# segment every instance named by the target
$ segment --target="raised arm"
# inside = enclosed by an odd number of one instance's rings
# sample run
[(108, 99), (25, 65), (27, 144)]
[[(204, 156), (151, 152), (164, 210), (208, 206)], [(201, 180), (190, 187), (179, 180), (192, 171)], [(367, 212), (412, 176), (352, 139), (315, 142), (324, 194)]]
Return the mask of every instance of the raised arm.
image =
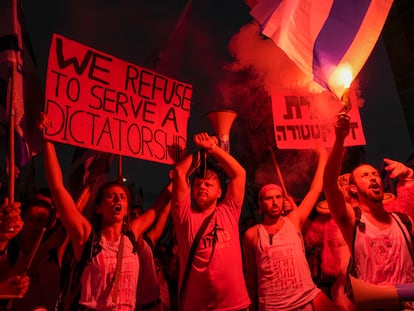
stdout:
[[(65, 187), (63, 180), (63, 176), (54, 145), (51, 141), (45, 140), (44, 149), (44, 165), (47, 182), (52, 195), (53, 200), (63, 224), (71, 238), (75, 256), (79, 260), (82, 254), (84, 245), (90, 234), (92, 227), (88, 220), (86, 219), (78, 209), (71, 195)], [(40, 129), (46, 129), (53, 126), (48, 118), (46, 114), (42, 114), (42, 118), (39, 125)]]
[(398, 161), (393, 160), (388, 158), (384, 158), (384, 163), (385, 161), (386, 165), (384, 169), (389, 173), (390, 178), (398, 178), (400, 182), (404, 183), (405, 186), (413, 186), (414, 184), (414, 173), (413, 169)]
[(190, 169), (195, 169), (198, 164), (194, 165), (195, 159), (196, 154), (189, 154), (182, 160), (176, 165), (173, 171), (172, 192), (172, 201), (180, 203), (184, 201), (184, 200), (190, 193), (190, 187), (189, 176), (191, 172)]
[(331, 213), (335, 221), (339, 227), (345, 240), (349, 246), (352, 245), (353, 228), (355, 223), (355, 216), (351, 206), (346, 203), (345, 198), (338, 184), (338, 179), (340, 172), (343, 159), (344, 147), (343, 147), (345, 138), (349, 134), (350, 128), (349, 115), (345, 112), (340, 112), (337, 120), (335, 124), (335, 132), (336, 138), (331, 152), (328, 158), (323, 178), (323, 184), (325, 196)]
[(131, 223), (131, 228), (137, 238), (139, 238), (143, 233), (149, 229), (156, 219), (159, 220), (160, 215), (169, 210), (171, 199), (171, 193), (172, 185), (171, 180), (162, 190), (157, 197), (155, 201), (150, 208), (146, 210), (143, 214), (134, 219)]
[(318, 158), (318, 162), (314, 177), (309, 190), (298, 207), (291, 212), (288, 216), (297, 227), (300, 231), (320, 196), (323, 189), (323, 175), (327, 160), (327, 152), (325, 148), (321, 146), (317, 146)]
[(166, 224), (170, 213), (171, 207), (171, 201), (169, 201), (162, 210), (159, 216), (156, 220), (154, 226), (148, 231), (146, 235), (150, 239), (153, 246), (155, 247), (164, 230)]
[[(414, 216), (414, 174), (413, 169), (398, 161), (393, 160), (388, 158), (383, 158), (386, 165), (384, 169), (388, 172), (390, 178), (398, 178), (397, 191), (396, 195), (396, 199), (389, 202), (385, 205), (386, 209), (391, 212), (394, 211), (398, 211), (403, 212), (409, 215), (412, 223), (414, 224), (412, 217)], [(414, 225), (413, 225), (412, 233), (414, 234)]]
[(194, 141), (197, 146), (207, 151), (209, 155), (215, 158), (216, 160), (221, 166), (229, 179), (228, 188), (227, 187), (226, 197), (231, 196), (233, 197), (237, 204), (241, 205), (243, 204), (245, 188), (246, 178), (246, 174), (245, 170), (236, 159), (217, 145), (217, 140), (214, 136), (210, 136), (206, 133), (199, 133), (194, 136)]

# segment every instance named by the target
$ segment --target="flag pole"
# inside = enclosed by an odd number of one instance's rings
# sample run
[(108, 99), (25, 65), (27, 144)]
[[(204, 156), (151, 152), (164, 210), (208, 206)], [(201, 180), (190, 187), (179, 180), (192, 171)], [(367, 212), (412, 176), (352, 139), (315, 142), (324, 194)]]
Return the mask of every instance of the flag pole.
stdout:
[(118, 160), (118, 178), (119, 182), (123, 182), (123, 159), (122, 155), (119, 155)]
[(15, 153), (14, 134), (15, 126), (14, 128), (15, 123), (14, 106), (16, 95), (15, 96), (14, 84), (16, 65), (13, 61), (13, 63), (10, 74), (11, 91), (10, 102), (9, 128), (9, 157), (9, 180), (8, 195), (10, 203), (14, 203), (15, 187)]
[[(15, 117), (16, 97), (17, 99), (16, 90), (16, 76), (19, 57), (17, 50), (12, 61), (12, 65), (9, 72), (10, 94), (10, 103), (9, 126), (9, 187), (9, 192), (8, 194), (10, 203), (14, 203), (15, 185), (16, 166), (15, 151), (14, 130), (15, 132)], [(20, 31), (19, 33), (17, 18), (17, 0), (13, 0), (11, 9), (12, 13), (12, 28), (14, 33), (19, 37)], [(20, 40), (18, 37), (18, 43)]]
[[(15, 85), (17, 68), (18, 56), (16, 51), (15, 58), (12, 62), (11, 71), (9, 74), (9, 83), (11, 83), (10, 92), (10, 103), (9, 126), (9, 180), (8, 195), (10, 203), (14, 203), (15, 195), (15, 143), (14, 139), (15, 125), (15, 112), (16, 90)], [(15, 33), (18, 34), (17, 27), (17, 0), (13, 0), (12, 2), (13, 26), (12, 24)]]
[(270, 149), (272, 158), (275, 168), (277, 174), (282, 190), (285, 197), (288, 195), (288, 192), (287, 192), (283, 177), (281, 173), (279, 165), (276, 159), (275, 153), (273, 147), (273, 145)]
[[(32, 266), (33, 261), (38, 251), (43, 238), (46, 231), (46, 227), (43, 227), (42, 230), (36, 240), (30, 252), (29, 257), (26, 262), (26, 263), (22, 272), (20, 275), (21, 278), (25, 277)], [(11, 299), (10, 301), (9, 299), (7, 306), (6, 305), (6, 310), (10, 310), (12, 309), (13, 299)], [(18, 298), (23, 298), (21, 297), (20, 297)]]

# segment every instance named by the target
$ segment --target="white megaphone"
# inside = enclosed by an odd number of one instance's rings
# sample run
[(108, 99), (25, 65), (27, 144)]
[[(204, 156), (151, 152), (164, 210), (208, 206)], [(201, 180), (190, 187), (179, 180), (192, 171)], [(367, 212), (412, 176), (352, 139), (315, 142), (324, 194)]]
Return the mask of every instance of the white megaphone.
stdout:
[(362, 281), (350, 275), (350, 279), (352, 288), (352, 299), (356, 306), (358, 311), (397, 311), (401, 310), (401, 303), (404, 301), (414, 301), (414, 284), (403, 284), (392, 286), (379, 286)]
[(230, 132), (232, 125), (234, 121), (237, 116), (237, 112), (233, 110), (227, 109), (225, 110), (218, 110), (209, 112), (205, 115), (210, 121), (212, 123), (213, 129), (219, 140), (220, 147), (228, 153), (230, 153)]

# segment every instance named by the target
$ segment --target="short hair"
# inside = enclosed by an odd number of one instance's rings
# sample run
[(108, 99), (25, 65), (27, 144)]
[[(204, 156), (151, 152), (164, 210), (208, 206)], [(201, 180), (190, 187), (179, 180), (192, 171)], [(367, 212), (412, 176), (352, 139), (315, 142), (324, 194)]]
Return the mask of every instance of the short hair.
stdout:
[(357, 165), (352, 171), (349, 177), (349, 179), (348, 184), (351, 185), (355, 185), (355, 171), (362, 166), (370, 166), (372, 167), (379, 172), (379, 170), (370, 164), (368, 163), (362, 163), (358, 165)]
[(210, 171), (216, 175), (219, 182), (219, 186), (223, 189), (224, 189), (224, 185), (225, 179), (223, 170), (219, 165), (218, 163), (213, 162), (213, 160), (209, 158), (207, 158), (205, 167), (205, 171), (201, 171), (200, 166), (195, 172), (193, 178), (199, 178), (203, 179), (207, 176), (206, 172)]
[(23, 218), (27, 212), (30, 208), (35, 206), (44, 208), (44, 209), (48, 210), (49, 214), (48, 219), (48, 225), (52, 224), (56, 216), (56, 210), (53, 204), (46, 199), (45, 199), (38, 197), (34, 197), (30, 198), (24, 202), (23, 203), (21, 209)]
[(262, 186), (260, 190), (259, 191), (258, 196), (258, 200), (261, 201), (265, 193), (270, 190), (277, 190), (281, 192), (283, 195), (283, 190), (280, 185), (274, 184), (267, 184), (263, 186)]

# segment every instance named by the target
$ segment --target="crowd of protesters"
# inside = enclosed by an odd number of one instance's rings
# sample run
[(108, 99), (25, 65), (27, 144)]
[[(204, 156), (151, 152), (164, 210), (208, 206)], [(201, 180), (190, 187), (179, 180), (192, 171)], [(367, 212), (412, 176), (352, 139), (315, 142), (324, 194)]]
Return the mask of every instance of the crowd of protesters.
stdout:
[[(134, 202), (129, 189), (122, 180), (109, 181), (90, 193), (87, 200), (92, 208), (90, 215), (84, 213), (85, 201), (77, 201), (66, 186), (54, 144), (45, 140), (44, 163), (48, 189), (32, 193), (21, 203), (4, 198), (0, 211), (0, 310), (129, 310), (185, 311), (216, 310), (352, 310), (356, 307), (345, 291), (348, 273), (354, 277), (377, 286), (401, 286), (414, 283), (414, 269), (412, 239), (414, 207), (414, 173), (410, 166), (385, 158), (385, 170), (391, 178), (398, 180), (397, 192), (391, 202), (384, 203), (384, 185), (378, 169), (363, 162), (350, 172), (345, 186), (339, 181), (344, 150), (344, 139), (349, 133), (349, 114), (341, 111), (334, 126), (336, 138), (331, 151), (316, 145), (314, 153), (319, 157), (313, 180), (305, 197), (295, 200), (278, 184), (266, 184), (256, 188), (258, 221), (256, 217), (242, 218), (246, 186), (246, 171), (237, 159), (220, 147), (217, 138), (203, 132), (194, 135), (193, 140), (197, 150), (176, 163), (166, 178), (167, 184), (146, 210)], [(321, 240), (328, 240), (330, 249), (320, 250), (316, 263), (306, 242), (316, 220), (318, 202), (326, 198), (327, 209), (324, 213), (325, 220), (318, 228)], [(340, 267), (326, 283), (319, 272), (326, 263), (322, 257), (338, 245), (343, 245), (345, 250), (337, 259)], [(399, 301), (401, 310), (412, 310), (411, 296)], [(44, 115), (40, 126), (52, 126)], [(343, 269), (352, 262), (352, 271)]]

